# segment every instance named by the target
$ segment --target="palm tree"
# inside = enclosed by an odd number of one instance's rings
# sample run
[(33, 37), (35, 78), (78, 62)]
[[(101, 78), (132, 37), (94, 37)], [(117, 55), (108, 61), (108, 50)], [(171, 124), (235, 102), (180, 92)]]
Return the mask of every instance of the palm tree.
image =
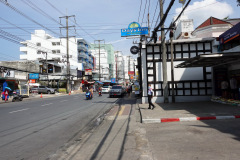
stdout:
[(237, 0), (238, 5), (236, 6), (240, 6), (240, 0)]

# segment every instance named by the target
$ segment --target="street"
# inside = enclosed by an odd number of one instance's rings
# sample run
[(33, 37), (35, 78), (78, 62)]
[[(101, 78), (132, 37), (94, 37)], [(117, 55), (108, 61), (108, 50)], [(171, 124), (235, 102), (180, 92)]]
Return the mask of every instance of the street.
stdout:
[(93, 100), (85, 100), (85, 94), (76, 94), (76, 95), (47, 98), (42, 98), (26, 101), (12, 103), (0, 104), (0, 155), (0, 159), (40, 159), (47, 159), (53, 155), (59, 148), (66, 146), (79, 139), (79, 137), (96, 125), (96, 120), (98, 116), (105, 113), (118, 98), (108, 98), (108, 95), (106, 94), (99, 98), (95, 93)]
[[(240, 147), (239, 139), (240, 135), (240, 119), (227, 119), (215, 120), (176, 122), (145, 124), (138, 123), (139, 114), (137, 107), (137, 100), (134, 95), (121, 98), (108, 98), (107, 93), (100, 97), (95, 94), (93, 100), (85, 100), (85, 94), (76, 94), (74, 95), (30, 100), (17, 103), (4, 103), (0, 105), (0, 123), (1, 127), (0, 134), (1, 138), (0, 143), (0, 159), (8, 159), (53, 160), (73, 160), (114, 159), (118, 160), (123, 159), (157, 160), (194, 159), (226, 159), (237, 160), (240, 155), (238, 151)], [(154, 110), (146, 110), (150, 112), (159, 112), (158, 107)], [(215, 103), (212, 105), (227, 107), (230, 111), (230, 106), (223, 106)], [(176, 109), (173, 114), (179, 112)]]

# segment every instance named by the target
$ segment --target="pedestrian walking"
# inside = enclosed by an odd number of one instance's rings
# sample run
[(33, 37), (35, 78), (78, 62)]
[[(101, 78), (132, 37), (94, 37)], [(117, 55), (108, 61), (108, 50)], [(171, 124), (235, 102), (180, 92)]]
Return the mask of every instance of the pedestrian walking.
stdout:
[(150, 110), (152, 105), (152, 111), (155, 107), (152, 102), (153, 92), (151, 85), (152, 84), (149, 84), (148, 89), (148, 101), (149, 105), (148, 110), (149, 108)]

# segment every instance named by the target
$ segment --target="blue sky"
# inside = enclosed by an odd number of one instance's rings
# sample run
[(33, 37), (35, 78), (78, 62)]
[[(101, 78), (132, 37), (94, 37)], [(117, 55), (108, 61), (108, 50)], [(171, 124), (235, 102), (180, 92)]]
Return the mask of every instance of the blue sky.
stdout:
[[(115, 50), (121, 51), (126, 55), (130, 54), (129, 49), (137, 39), (128, 39), (121, 37), (121, 29), (128, 27), (129, 23), (136, 21), (140, 23), (144, 28), (147, 24), (147, 14), (149, 11), (150, 17), (150, 25), (152, 30), (156, 23), (159, 10), (158, 0), (37, 0), (7, 0), (9, 4), (26, 16), (25, 17), (16, 12), (3, 3), (2, 2), (6, 0), (0, 0), (0, 14), (2, 19), (0, 19), (0, 42), (1, 46), (0, 55), (0, 61), (11, 60), (19, 60), (19, 55), (23, 53), (19, 52), (20, 45), (1, 38), (3, 31), (16, 36), (21, 39), (28, 40), (30, 39), (30, 33), (33, 33), (37, 29), (49, 29), (47, 33), (58, 38), (60, 35), (60, 23), (59, 17), (66, 15), (74, 15), (77, 23), (76, 28), (77, 34), (75, 34), (73, 30), (69, 34), (86, 39), (89, 43), (94, 43), (94, 40), (104, 39), (105, 43), (109, 43), (113, 44)], [(193, 0), (184, 14), (194, 20), (195, 27), (211, 16), (221, 19), (228, 16), (231, 18), (240, 18), (240, 7), (237, 7), (237, 3), (236, 0)], [(172, 18), (180, 12), (182, 5), (176, 0), (167, 18), (165, 25), (168, 26), (172, 20)], [(170, 0), (165, 0), (164, 11), (166, 9)], [(72, 17), (68, 25), (75, 25)], [(61, 23), (65, 23), (64, 18)], [(65, 34), (64, 29), (61, 33)], [(12, 24), (7, 23), (6, 20), (11, 23)], [(57, 32), (57, 36), (53, 34)], [(37, 7), (35, 10), (32, 8)]]

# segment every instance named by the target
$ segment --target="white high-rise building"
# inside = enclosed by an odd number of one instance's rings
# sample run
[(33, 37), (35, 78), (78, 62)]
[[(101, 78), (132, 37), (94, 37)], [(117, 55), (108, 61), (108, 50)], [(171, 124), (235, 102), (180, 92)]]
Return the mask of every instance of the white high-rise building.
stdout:
[[(67, 57), (66, 40), (65, 38), (61, 39), (59, 38), (55, 38), (48, 34), (43, 30), (35, 30), (34, 34), (31, 34), (31, 40), (29, 40), (22, 42), (21, 43), (25, 45), (24, 47), (20, 47), (20, 51), (24, 53), (20, 55), (20, 59), (23, 60), (58, 60), (58, 64), (63, 67), (66, 66)], [(82, 70), (82, 63), (78, 63), (78, 59), (77, 42), (75, 38), (69, 38), (69, 57), (70, 67), (71, 69), (75, 69)]]
[[(110, 76), (109, 78), (110, 73), (109, 72), (108, 55), (107, 51), (104, 49), (100, 49), (100, 51), (96, 49), (97, 50), (91, 50), (92, 53), (95, 58), (95, 62), (94, 71), (95, 75), (94, 78), (93, 76), (94, 80), (99, 80), (99, 73), (100, 75), (100, 79), (101, 81), (105, 80), (109, 80)], [(99, 68), (99, 61), (100, 63), (100, 71)], [(99, 54), (100, 56), (100, 62), (99, 59)]]

